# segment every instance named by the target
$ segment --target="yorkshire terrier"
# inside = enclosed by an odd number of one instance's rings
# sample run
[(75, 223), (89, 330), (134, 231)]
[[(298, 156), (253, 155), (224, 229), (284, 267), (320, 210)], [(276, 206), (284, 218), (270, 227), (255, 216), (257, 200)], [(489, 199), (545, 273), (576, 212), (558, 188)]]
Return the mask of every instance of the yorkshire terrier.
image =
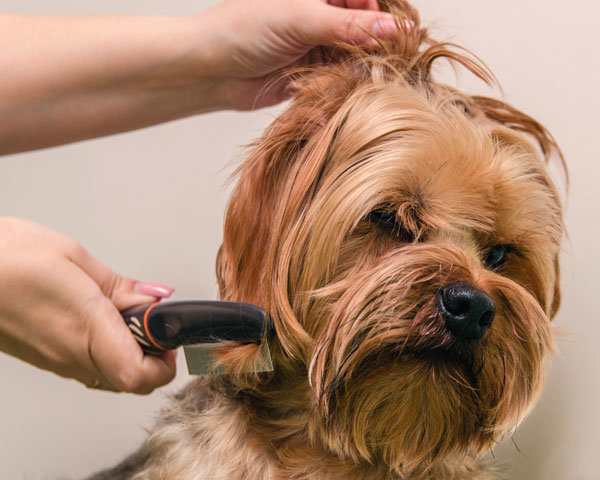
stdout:
[(94, 478), (145, 480), (385, 480), (485, 480), (498, 477), (484, 456), (499, 441), (511, 434), (536, 403), (544, 381), (547, 358), (554, 348), (551, 321), (560, 304), (558, 255), (563, 229), (561, 202), (546, 167), (552, 156), (565, 163), (552, 136), (538, 122), (502, 101), (466, 94), (433, 79), (432, 64), (442, 56), (491, 84), (494, 77), (477, 59), (455, 45), (434, 41), (420, 25), (417, 12), (404, 0), (393, 0), (384, 6), (398, 18), (399, 34), (374, 49), (345, 46), (345, 60), (297, 75), (292, 103), (270, 126), (238, 170), (238, 182), (228, 208), (217, 268), (221, 299), (252, 303), (266, 308), (278, 333), (270, 343), (274, 372), (246, 373), (261, 353), (259, 345), (227, 345), (219, 353), (229, 375), (199, 377), (175, 396), (140, 450), (121, 465)]

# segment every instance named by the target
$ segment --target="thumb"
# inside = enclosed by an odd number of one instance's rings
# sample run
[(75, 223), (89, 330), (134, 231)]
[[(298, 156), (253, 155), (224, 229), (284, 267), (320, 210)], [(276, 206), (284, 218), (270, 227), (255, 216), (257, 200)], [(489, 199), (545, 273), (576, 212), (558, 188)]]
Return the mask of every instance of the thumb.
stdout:
[(324, 3), (319, 9), (314, 9), (312, 31), (320, 38), (315, 38), (315, 44), (329, 44), (337, 42), (342, 42), (354, 45), (378, 45), (374, 37), (381, 38), (391, 37), (397, 34), (399, 28), (410, 29), (410, 23), (401, 22), (392, 15), (386, 12), (367, 10), (342, 9)]
[(101, 263), (84, 248), (78, 245), (69, 255), (70, 260), (85, 272), (98, 286), (104, 296), (111, 300), (119, 311), (141, 304), (154, 302), (161, 298), (169, 297), (175, 290), (171, 287), (155, 282), (138, 282), (132, 279), (124, 277), (116, 273)]
[(125, 310), (134, 306), (146, 303), (151, 303), (163, 298), (168, 298), (173, 293), (174, 289), (166, 285), (156, 282), (146, 282), (136, 281), (127, 277), (123, 277), (111, 271), (114, 277), (113, 282), (113, 287), (107, 296), (120, 311)]

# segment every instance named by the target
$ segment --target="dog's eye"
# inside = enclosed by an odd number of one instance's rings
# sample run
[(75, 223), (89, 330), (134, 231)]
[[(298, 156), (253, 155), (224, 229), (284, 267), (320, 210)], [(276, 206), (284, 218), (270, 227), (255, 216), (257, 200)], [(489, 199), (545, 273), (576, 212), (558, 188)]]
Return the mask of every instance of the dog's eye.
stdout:
[(374, 223), (381, 227), (394, 228), (397, 222), (397, 215), (394, 211), (380, 210), (375, 210), (370, 212), (368, 216), (370, 222)]
[(409, 243), (414, 241), (414, 235), (403, 227), (396, 212), (392, 210), (377, 209), (370, 212), (367, 219), (378, 227), (391, 233), (398, 237), (403, 242)]
[(507, 255), (510, 250), (510, 245), (503, 245), (499, 244), (501, 245), (496, 245), (490, 248), (485, 255), (484, 260), (485, 265), (490, 269), (494, 269), (500, 266), (505, 263)]

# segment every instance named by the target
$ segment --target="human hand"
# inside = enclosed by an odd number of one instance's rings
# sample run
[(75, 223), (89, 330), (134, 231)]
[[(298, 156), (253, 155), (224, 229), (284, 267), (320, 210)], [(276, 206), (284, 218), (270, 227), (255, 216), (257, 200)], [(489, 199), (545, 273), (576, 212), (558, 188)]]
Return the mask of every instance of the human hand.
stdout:
[[(209, 55), (209, 71), (221, 85), (220, 91), (230, 108), (244, 110), (263, 107), (275, 104), (290, 96), (286, 79), (278, 79), (279, 74), (285, 69), (321, 63), (325, 60), (336, 42), (365, 45), (376, 47), (378, 43), (372, 38), (392, 35), (399, 28), (390, 13), (379, 11), (377, 0), (225, 0), (197, 17), (203, 26), (203, 38), (207, 38), (206, 27), (212, 32), (212, 40), (203, 51), (204, 55)], [(400, 27), (410, 29), (410, 23)]]
[(44, 226), (26, 220), (0, 216), (0, 350), (39, 367), (76, 380), (90, 387), (143, 394), (171, 381), (175, 375), (175, 352), (169, 352), (161, 357), (145, 356), (118, 312), (136, 305), (153, 302), (172, 293), (172, 289), (159, 284), (143, 283), (119, 276), (100, 263), (75, 241)]

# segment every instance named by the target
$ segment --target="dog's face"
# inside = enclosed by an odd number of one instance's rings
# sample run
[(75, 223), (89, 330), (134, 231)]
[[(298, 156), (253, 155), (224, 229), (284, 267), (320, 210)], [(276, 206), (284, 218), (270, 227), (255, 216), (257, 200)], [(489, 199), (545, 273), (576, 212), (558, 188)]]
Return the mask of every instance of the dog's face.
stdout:
[(546, 356), (553, 346), (549, 320), (556, 300), (556, 262), (561, 234), (560, 208), (546, 178), (540, 158), (522, 139), (495, 126), (479, 126), (453, 106), (426, 102), (411, 90), (387, 86), (358, 96), (337, 130), (311, 200), (304, 211), (295, 211), (296, 223), (287, 235), (289, 253), (289, 286), (295, 294), (296, 315), (315, 342), (308, 373), (325, 426), (322, 434), (335, 451), (370, 458), (376, 452), (392, 466), (421, 465), (452, 451), (490, 448), (499, 435), (514, 428), (529, 410), (540, 391)]
[[(561, 206), (540, 154), (518, 130), (531, 132), (546, 150), (554, 143), (538, 123), (506, 105), (477, 97), (470, 97), (427, 80), (412, 81), (376, 63), (362, 63), (314, 75), (300, 84), (296, 100), (272, 125), (244, 165), (228, 213), (219, 271), (222, 295), (228, 299), (253, 302), (265, 306), (274, 319), (278, 336), (275, 348), (276, 375), (294, 371), (292, 383), (307, 388), (310, 436), (343, 458), (381, 462), (398, 471), (415, 471), (453, 454), (484, 451), (516, 427), (535, 403), (543, 382), (546, 356), (554, 349), (550, 321), (559, 304), (557, 259), (562, 232)], [(432, 60), (424, 55), (420, 68)]]

